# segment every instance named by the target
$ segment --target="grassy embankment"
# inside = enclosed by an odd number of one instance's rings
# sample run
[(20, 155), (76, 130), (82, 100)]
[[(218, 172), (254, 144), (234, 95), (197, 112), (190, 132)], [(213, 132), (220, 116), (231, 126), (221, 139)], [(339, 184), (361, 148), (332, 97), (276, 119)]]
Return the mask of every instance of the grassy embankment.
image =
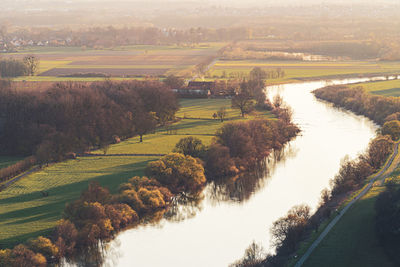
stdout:
[[(375, 203), (379, 194), (385, 191), (385, 184), (377, 182), (372, 189), (353, 206), (342, 218), (310, 256), (304, 265), (305, 267), (322, 266), (358, 266), (362, 267), (375, 266), (380, 266), (384, 267), (395, 266), (386, 255), (378, 240), (375, 230), (376, 220)], [(386, 180), (390, 180), (395, 181), (398, 185), (400, 182), (400, 166), (393, 171), (393, 172)]]
[[(352, 206), (328, 234), (311, 255), (303, 266), (311, 267), (316, 266), (388, 266), (394, 266), (386, 255), (380, 244), (375, 233), (375, 203), (379, 194), (385, 190), (385, 182), (392, 180), (400, 185), (400, 154), (398, 154), (389, 168), (384, 174), (385, 179), (376, 181), (370, 191)], [(301, 244), (297, 252), (298, 258), (305, 253), (310, 245), (322, 232), (328, 224), (330, 220), (326, 220), (320, 227), (318, 232), (314, 232), (310, 238)], [(367, 91), (374, 92), (393, 86), (392, 81), (386, 81), (382, 82), (366, 83), (360, 84), (365, 87)], [(363, 188), (351, 193), (343, 203), (339, 209), (343, 208), (346, 205), (356, 196), (361, 192), (374, 176), (374, 174), (367, 179)], [(289, 262), (289, 266), (294, 266), (297, 260), (293, 259)], [(337, 215), (333, 214), (331, 220)], [(371, 84), (376, 86), (371, 88)]]
[(232, 74), (240, 72), (247, 74), (251, 71), (252, 68), (257, 66), (267, 70), (271, 70), (279, 68), (285, 71), (285, 77), (276, 79), (268, 80), (272, 83), (293, 82), (300, 80), (335, 77), (366, 75), (382, 73), (400, 73), (400, 62), (384, 62), (362, 61), (348, 61), (326, 62), (289, 61), (259, 60), (219, 60), (209, 72), (210, 77), (223, 75), (224, 72), (228, 77)]
[(392, 96), (396, 97), (400, 96), (400, 80), (390, 80), (386, 81), (381, 81), (362, 83), (350, 86), (353, 87), (362, 86), (367, 92), (378, 95), (387, 96)]
[[(113, 192), (117, 191), (118, 186), (129, 178), (136, 175), (142, 175), (147, 162), (158, 159), (154, 157), (103, 157), (86, 157), (55, 164), (22, 179), (0, 193), (0, 247), (9, 247), (17, 243), (24, 241), (28, 238), (48, 233), (59, 219), (66, 203), (75, 200), (86, 187), (90, 181), (97, 180), (102, 185), (107, 187)], [(217, 120), (212, 119), (212, 114), (221, 107), (227, 107), (228, 114), (226, 122), (242, 120), (238, 111), (230, 109), (230, 100), (222, 99), (203, 99), (191, 100), (181, 100), (182, 107), (176, 116), (185, 118), (169, 127), (173, 133), (164, 128), (158, 130), (153, 134), (145, 135), (143, 143), (139, 143), (137, 137), (125, 141), (110, 147), (108, 154), (121, 153), (136, 153), (140, 154), (167, 153), (171, 151), (180, 138), (190, 135), (198, 137), (206, 144), (210, 144), (214, 133), (223, 124)], [(257, 116), (272, 118), (271, 114), (265, 112), (249, 116), (247, 119)], [(40, 191), (49, 191), (49, 197), (42, 197)]]
[[(311, 255), (309, 259), (305, 262), (304, 266), (338, 266), (394, 266), (384, 252), (375, 233), (375, 210), (374, 205), (379, 194), (385, 190), (384, 184), (380, 182), (376, 182), (373, 188), (349, 210), (315, 250)], [(351, 87), (363, 86), (366, 91), (374, 94), (388, 96), (400, 96), (400, 80), (390, 80), (388, 81), (383, 81), (362, 83), (354, 85)], [(400, 166), (394, 170), (387, 170), (393, 173), (387, 179), (400, 182)], [(351, 195), (343, 205), (350, 201), (360, 190)], [(307, 246), (303, 244), (303, 248), (298, 251), (300, 254), (304, 253)], [(400, 161), (399, 156), (396, 159), (397, 163)]]

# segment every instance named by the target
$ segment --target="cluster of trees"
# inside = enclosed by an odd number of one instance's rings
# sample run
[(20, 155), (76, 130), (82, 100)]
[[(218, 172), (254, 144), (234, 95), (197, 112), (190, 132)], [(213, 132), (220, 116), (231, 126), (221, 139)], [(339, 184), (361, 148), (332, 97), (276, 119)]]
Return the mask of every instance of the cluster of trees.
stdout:
[(37, 73), (37, 72), (39, 65), (39, 59), (32, 55), (28, 55), (23, 58), (23, 60), (20, 60), (11, 58), (1, 59), (0, 62), (0, 77), (4, 77), (8, 78), (10, 77), (27, 76), (31, 76)]
[(349, 160), (347, 159), (343, 161), (339, 172), (332, 181), (332, 196), (334, 196), (351, 191), (361, 186), (365, 179), (367, 177), (380, 168), (385, 162), (387, 158), (393, 151), (393, 142), (389, 136), (379, 136), (370, 142), (369, 146), (366, 152), (362, 154), (355, 160)]
[(242, 117), (243, 117), (247, 114), (251, 113), (254, 109), (256, 107), (264, 109), (273, 109), (269, 102), (266, 98), (265, 91), (265, 79), (267, 79), (267, 72), (259, 67), (254, 67), (249, 75), (248, 80), (244, 79), (242, 80), (236, 93), (232, 98), (232, 102), (231, 103), (232, 107), (240, 110)]
[[(204, 169), (200, 162), (191, 156), (179, 153), (171, 153), (157, 161), (151, 162), (146, 170), (147, 175), (155, 178), (159, 182), (170, 189), (174, 193), (180, 193), (185, 192), (194, 193), (201, 190), (206, 181), (206, 178), (204, 174)], [(198, 146), (195, 150), (200, 149)]]
[(400, 233), (398, 229), (400, 228), (400, 190), (394, 186), (389, 184), (386, 191), (379, 195), (375, 205), (376, 214), (375, 218), (376, 222), (375, 229), (379, 240), (386, 253), (395, 264), (395, 265), (400, 264), (400, 248), (399, 244), (400, 240)]
[(314, 93), (316, 97), (333, 103), (338, 106), (348, 109), (354, 112), (365, 116), (382, 125), (384, 122), (398, 119), (400, 112), (400, 103), (397, 98), (393, 97), (380, 96), (367, 93), (362, 86), (352, 88), (344, 85), (337, 86), (330, 86), (315, 90)]
[[(392, 139), (393, 140), (395, 141), (399, 139), (400, 137), (400, 121), (398, 120), (396, 115), (396, 120), (390, 120), (385, 122), (381, 129), (382, 136), (383, 135), (390, 135)], [(389, 116), (388, 119), (391, 119), (391, 116)]]
[(63, 159), (69, 152), (82, 152), (93, 147), (103, 147), (119, 139), (139, 135), (142, 141), (142, 136), (154, 130), (157, 125), (164, 124), (173, 119), (178, 107), (176, 98), (169, 88), (162, 83), (154, 81), (132, 81), (119, 83), (107, 81), (87, 85), (76, 83), (63, 83), (55, 84), (44, 92), (20, 92), (4, 86), (0, 90), (0, 119), (3, 125), (0, 132), (0, 151), (5, 154), (30, 155), (35, 154), (39, 162), (49, 162)]
[(286, 122), (279, 119), (275, 121), (260, 119), (246, 122), (229, 123), (225, 125), (217, 131), (215, 140), (206, 153), (205, 164), (207, 175), (215, 178), (228, 176), (236, 174), (241, 171), (252, 170), (261, 161), (270, 154), (272, 150), (279, 150), (286, 143), (296, 136), (300, 129), (291, 122)]

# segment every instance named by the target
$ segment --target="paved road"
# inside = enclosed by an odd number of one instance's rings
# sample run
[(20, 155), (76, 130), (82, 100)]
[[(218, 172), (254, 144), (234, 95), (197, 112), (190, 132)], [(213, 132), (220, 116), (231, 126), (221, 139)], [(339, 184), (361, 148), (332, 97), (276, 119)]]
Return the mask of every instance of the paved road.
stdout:
[(299, 260), (294, 267), (301, 267), (304, 263), (309, 257), (313, 251), (321, 242), (330, 231), (341, 218), (357, 200), (364, 196), (370, 189), (373, 185), (376, 180), (382, 180), (388, 176), (391, 172), (384, 174), (391, 166), (398, 153), (399, 145), (400, 141), (395, 144), (394, 152), (382, 170), (377, 174), (375, 176), (362, 191), (345, 206), (341, 211), (328, 225), (316, 240), (312, 244), (303, 256)]

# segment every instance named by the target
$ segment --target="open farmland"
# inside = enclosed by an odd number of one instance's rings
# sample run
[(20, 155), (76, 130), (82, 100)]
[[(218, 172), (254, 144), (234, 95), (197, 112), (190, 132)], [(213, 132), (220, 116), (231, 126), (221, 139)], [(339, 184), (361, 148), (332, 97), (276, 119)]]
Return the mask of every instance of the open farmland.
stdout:
[(219, 60), (211, 69), (209, 72), (210, 77), (234, 77), (240, 74), (246, 75), (255, 67), (259, 67), (266, 70), (282, 69), (285, 73), (285, 77), (271, 80), (277, 82), (287, 82), (291, 81), (321, 78), (330, 78), (363, 75), (367, 75), (393, 73), (400, 73), (400, 62), (385, 62), (363, 61), (326, 61), (322, 62), (318, 61), (285, 61), (263, 60)]
[(17, 80), (40, 81), (59, 81), (60, 79), (69, 78), (63, 76), (83, 76), (86, 74), (101, 74), (113, 77), (132, 77), (159, 76), (173, 74), (184, 76), (190, 76), (192, 67), (206, 60), (211, 57), (215, 57), (217, 53), (224, 45), (223, 43), (211, 43), (209, 44), (201, 44), (195, 47), (177, 46), (154, 46), (144, 45), (121, 47), (106, 50), (90, 49), (71, 47), (49, 47), (23, 50), (9, 55), (15, 58), (21, 58), (28, 54), (32, 54), (36, 56), (40, 59), (40, 63), (38, 75), (33, 77), (21, 77)]

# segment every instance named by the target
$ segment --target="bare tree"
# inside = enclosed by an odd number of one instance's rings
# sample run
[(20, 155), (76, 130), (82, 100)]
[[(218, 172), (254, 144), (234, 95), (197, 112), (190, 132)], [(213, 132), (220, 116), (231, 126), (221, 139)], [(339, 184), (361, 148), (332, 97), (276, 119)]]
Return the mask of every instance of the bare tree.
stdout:
[(27, 71), (29, 76), (32, 76), (36, 74), (38, 70), (39, 66), (39, 60), (36, 56), (32, 55), (26, 55), (23, 60), (25, 65), (26, 65)]
[(223, 122), (227, 115), (226, 109), (225, 107), (221, 107), (217, 112), (217, 115), (221, 122)]
[(245, 93), (240, 93), (232, 98), (232, 108), (240, 109), (240, 110), (242, 117), (249, 113), (253, 110), (254, 106), (253, 100), (252, 100), (251, 96)]

